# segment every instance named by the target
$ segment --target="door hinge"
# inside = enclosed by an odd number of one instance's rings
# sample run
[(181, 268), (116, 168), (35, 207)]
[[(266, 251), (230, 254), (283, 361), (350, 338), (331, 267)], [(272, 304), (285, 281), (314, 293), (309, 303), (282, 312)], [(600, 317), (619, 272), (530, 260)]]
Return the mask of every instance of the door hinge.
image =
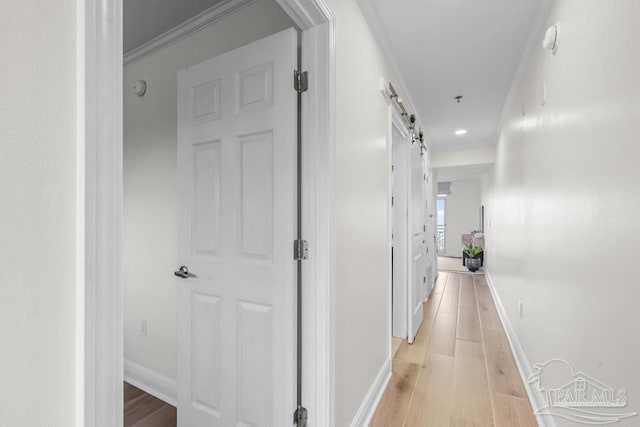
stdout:
[(303, 260), (307, 260), (308, 258), (308, 242), (302, 239), (298, 239), (294, 241), (294, 260), (298, 261)]
[(300, 94), (306, 92), (308, 89), (308, 71), (301, 72), (298, 70), (294, 70), (294, 89)]
[(294, 413), (294, 424), (299, 427), (306, 427), (307, 425), (307, 409), (301, 406), (298, 406), (298, 407)]

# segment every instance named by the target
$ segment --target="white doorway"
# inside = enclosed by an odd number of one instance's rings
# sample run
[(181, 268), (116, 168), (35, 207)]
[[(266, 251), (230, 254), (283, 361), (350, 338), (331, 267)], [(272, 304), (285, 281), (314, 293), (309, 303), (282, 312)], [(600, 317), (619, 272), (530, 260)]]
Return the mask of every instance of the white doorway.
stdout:
[[(78, 201), (79, 213), (85, 226), (79, 261), (86, 286), (79, 298), (78, 310), (79, 326), (78, 390), (79, 424), (90, 426), (122, 426), (122, 287), (121, 280), (122, 258), (122, 203), (122, 0), (90, 0), (83, 4), (79, 25), (82, 36), (79, 45), (84, 54), (79, 65), (79, 78), (86, 83), (78, 95), (84, 102), (84, 119), (79, 130), (85, 135), (84, 144), (79, 151), (79, 172), (84, 182)], [(304, 95), (307, 101), (302, 110), (303, 177), (302, 232), (309, 241), (310, 258), (300, 269), (309, 290), (301, 296), (305, 312), (301, 326), (306, 339), (302, 345), (304, 363), (302, 392), (304, 405), (309, 409), (309, 421), (317, 425), (329, 425), (333, 415), (333, 311), (334, 277), (332, 212), (334, 129), (335, 120), (333, 35), (335, 19), (323, 1), (309, 0), (296, 1), (278, 0), (280, 5), (302, 31), (302, 68), (316, 78), (309, 80), (309, 92)], [(293, 69), (287, 73), (292, 85)]]
[(398, 114), (393, 111), (391, 137), (392, 143), (392, 293), (391, 315), (392, 321), (392, 335), (397, 338), (407, 339), (412, 344), (423, 319), (423, 304), (426, 297), (427, 266), (426, 225), (426, 174), (420, 145), (416, 142)]

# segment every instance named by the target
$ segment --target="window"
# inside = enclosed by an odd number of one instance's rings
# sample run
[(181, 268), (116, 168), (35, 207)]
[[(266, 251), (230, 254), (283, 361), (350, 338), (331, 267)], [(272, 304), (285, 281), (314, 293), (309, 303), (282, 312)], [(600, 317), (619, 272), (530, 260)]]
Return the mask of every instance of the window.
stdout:
[(446, 252), (445, 237), (445, 214), (446, 198), (437, 198), (437, 220), (436, 243), (436, 254), (443, 254)]

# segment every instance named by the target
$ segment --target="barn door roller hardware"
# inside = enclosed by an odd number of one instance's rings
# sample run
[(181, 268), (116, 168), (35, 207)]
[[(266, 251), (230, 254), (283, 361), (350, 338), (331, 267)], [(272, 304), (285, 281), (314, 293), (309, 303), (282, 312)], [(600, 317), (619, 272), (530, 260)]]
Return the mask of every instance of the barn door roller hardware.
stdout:
[(421, 152), (422, 156), (428, 150), (424, 141), (424, 133), (422, 129), (416, 132), (416, 114), (409, 114), (404, 105), (402, 99), (397, 92), (391, 83), (388, 83), (389, 95), (401, 112), (401, 115), (411, 133), (411, 137), (412, 143), (419, 142), (421, 148)]

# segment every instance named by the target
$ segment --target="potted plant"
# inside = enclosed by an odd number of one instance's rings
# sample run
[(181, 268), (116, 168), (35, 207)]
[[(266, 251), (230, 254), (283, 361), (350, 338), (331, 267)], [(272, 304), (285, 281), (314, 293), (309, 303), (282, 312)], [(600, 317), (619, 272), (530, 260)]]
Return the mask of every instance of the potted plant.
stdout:
[(469, 271), (476, 272), (480, 268), (482, 261), (483, 247), (475, 246), (471, 244), (466, 244), (463, 251), (465, 256), (465, 264)]

